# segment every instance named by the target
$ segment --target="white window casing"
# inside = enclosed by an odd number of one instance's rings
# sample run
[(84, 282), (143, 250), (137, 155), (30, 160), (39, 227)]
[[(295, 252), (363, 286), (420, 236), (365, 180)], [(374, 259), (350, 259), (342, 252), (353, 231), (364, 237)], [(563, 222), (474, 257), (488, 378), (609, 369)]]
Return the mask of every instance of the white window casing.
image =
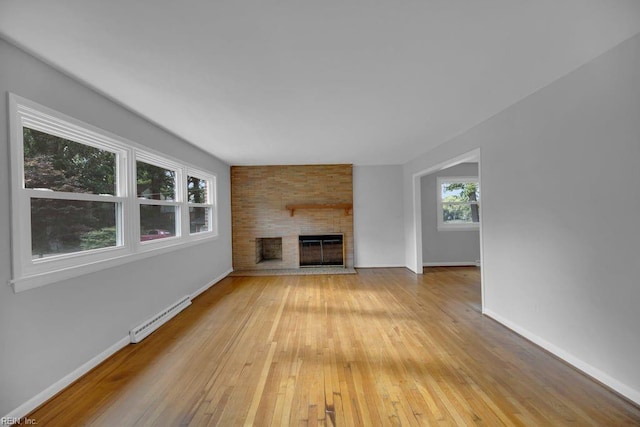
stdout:
[[(23, 291), (184, 247), (217, 237), (216, 184), (215, 174), (200, 170), (189, 165), (169, 158), (140, 145), (13, 94), (9, 94), (12, 235), (12, 276), (11, 283), (15, 292)], [(25, 187), (23, 126), (115, 154), (115, 194), (109, 195), (67, 192)], [(116, 246), (54, 255), (33, 259), (31, 232), (31, 202), (34, 199), (104, 202), (114, 203), (116, 212)], [(137, 198), (136, 160), (175, 171), (175, 200), (150, 200)], [(175, 236), (144, 242), (140, 241), (140, 205), (174, 206), (175, 210), (176, 224)], [(187, 203), (187, 175), (206, 180), (207, 190), (207, 204)], [(209, 207), (208, 213), (211, 226), (206, 230), (193, 234), (189, 233), (189, 207)]]
[(479, 230), (479, 222), (448, 223), (444, 221), (443, 204), (475, 205), (479, 206), (481, 200), (466, 202), (444, 202), (442, 198), (442, 187), (443, 183), (472, 183), (477, 185), (479, 182), (478, 177), (439, 177), (437, 179), (437, 188), (436, 192), (437, 198), (437, 227), (438, 231), (458, 230), (458, 231)]

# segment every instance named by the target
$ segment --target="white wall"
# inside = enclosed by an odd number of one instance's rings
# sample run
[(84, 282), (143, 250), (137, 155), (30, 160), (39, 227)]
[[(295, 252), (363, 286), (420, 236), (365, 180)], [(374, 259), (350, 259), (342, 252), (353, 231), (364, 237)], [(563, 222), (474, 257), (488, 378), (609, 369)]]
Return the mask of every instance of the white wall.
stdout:
[(485, 312), (559, 355), (640, 404), (640, 371), (638, 364), (640, 349), (640, 261), (640, 228), (637, 223), (640, 204), (640, 39), (638, 35), (458, 137), (405, 165), (404, 172), (407, 265), (413, 268), (416, 263), (414, 215), (414, 174), (475, 148), (481, 148), (484, 294)]
[(354, 231), (355, 267), (389, 267), (404, 266), (403, 205), (402, 193), (398, 190), (402, 187), (402, 165), (388, 165), (386, 166), (354, 166), (353, 171)]
[[(0, 344), (0, 417), (9, 413), (126, 336), (130, 328), (182, 297), (193, 292), (231, 269), (229, 166), (153, 125), (0, 39)], [(91, 274), (15, 294), (8, 284), (11, 274), (8, 137), (7, 95), (9, 91), (66, 114), (214, 173), (218, 175), (219, 223), (220, 237), (216, 240)]]
[(478, 177), (478, 163), (462, 163), (425, 176), (421, 177), (421, 195), (423, 262), (430, 265), (467, 264), (473, 264), (480, 259), (479, 230), (446, 230), (438, 231), (437, 224), (438, 215), (437, 202), (437, 177)]

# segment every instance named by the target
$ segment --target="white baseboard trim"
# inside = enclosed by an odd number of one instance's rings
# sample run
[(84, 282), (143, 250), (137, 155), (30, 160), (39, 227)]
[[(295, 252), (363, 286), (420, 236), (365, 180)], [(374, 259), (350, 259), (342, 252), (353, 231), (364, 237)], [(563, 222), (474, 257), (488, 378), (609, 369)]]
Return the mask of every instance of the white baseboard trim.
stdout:
[(127, 335), (108, 348), (85, 363), (41, 392), (6, 415), (5, 418), (10, 419), (21, 419), (78, 379), (97, 366), (109, 357), (126, 346), (130, 343), (130, 337)]
[(233, 268), (231, 268), (224, 273), (219, 276), (206, 284), (191, 294), (191, 299), (193, 299), (210, 288), (212, 286), (219, 282), (225, 278), (231, 273), (233, 272)]
[(476, 261), (468, 261), (466, 262), (425, 262), (423, 263), (423, 267), (437, 267), (458, 266), (480, 266), (480, 263)]
[[(113, 354), (130, 344), (130, 336), (128, 335), (111, 346), (82, 365), (35, 396), (12, 411), (3, 418), (8, 419), (13, 419), (18, 420), (24, 417), (78, 379), (97, 366)], [(191, 296), (192, 299), (208, 289), (229, 275), (234, 269), (229, 269), (228, 271), (219, 276), (196, 291)]]
[(638, 405), (640, 405), (640, 391), (636, 390), (576, 357), (562, 349), (504, 318), (498, 314), (489, 309), (483, 308), (483, 314), (493, 319), (535, 344), (543, 348), (574, 367), (608, 387)]

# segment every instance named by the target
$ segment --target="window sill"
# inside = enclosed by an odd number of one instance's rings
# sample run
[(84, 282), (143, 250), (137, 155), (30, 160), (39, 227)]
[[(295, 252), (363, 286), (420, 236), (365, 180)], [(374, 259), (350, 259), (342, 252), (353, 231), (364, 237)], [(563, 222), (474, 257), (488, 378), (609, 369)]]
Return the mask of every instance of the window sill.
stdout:
[(12, 285), (14, 293), (17, 293), (96, 272), (110, 268), (145, 259), (154, 256), (175, 251), (219, 239), (219, 235), (212, 235), (210, 236), (199, 236), (185, 242), (179, 241), (172, 244), (155, 247), (145, 244), (143, 249), (139, 252), (125, 254), (102, 260), (78, 264), (71, 267), (57, 269), (41, 273), (33, 274), (14, 279), (9, 282)]

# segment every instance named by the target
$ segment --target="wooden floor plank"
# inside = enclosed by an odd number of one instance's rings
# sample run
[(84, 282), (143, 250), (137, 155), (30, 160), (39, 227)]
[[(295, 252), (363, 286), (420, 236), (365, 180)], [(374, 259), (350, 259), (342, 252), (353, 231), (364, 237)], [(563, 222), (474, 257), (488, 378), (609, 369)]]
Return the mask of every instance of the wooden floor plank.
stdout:
[(55, 426), (89, 425), (95, 426), (316, 425), (337, 426), (378, 425), (524, 425), (541, 426), (584, 425), (605, 426), (640, 425), (640, 409), (514, 333), (480, 313), (480, 270), (474, 267), (430, 268), (420, 277), (404, 269), (360, 269), (357, 275), (229, 277), (199, 296), (192, 305), (140, 344), (129, 345), (28, 416), (40, 425)]

